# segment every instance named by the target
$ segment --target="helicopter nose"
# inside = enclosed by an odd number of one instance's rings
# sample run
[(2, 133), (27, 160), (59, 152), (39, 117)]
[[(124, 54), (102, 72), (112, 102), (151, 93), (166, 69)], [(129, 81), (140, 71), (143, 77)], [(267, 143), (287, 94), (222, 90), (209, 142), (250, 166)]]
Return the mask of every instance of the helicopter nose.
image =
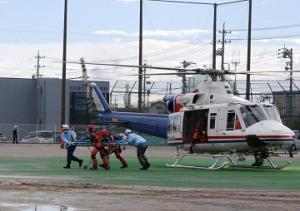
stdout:
[(255, 134), (262, 135), (266, 134), (271, 135), (280, 135), (284, 134), (286, 135), (295, 136), (294, 132), (290, 129), (279, 122), (271, 120), (266, 120), (257, 123), (247, 128), (247, 134)]
[(262, 121), (252, 125), (248, 128), (248, 132), (250, 133), (252, 132), (259, 133), (263, 132), (264, 133), (279, 134), (293, 134), (295, 135), (293, 131), (279, 122), (268, 120), (264, 121)]
[(246, 137), (248, 145), (254, 147), (264, 147), (270, 144), (270, 143), (282, 146), (289, 146), (293, 141), (295, 136), (294, 132), (287, 127), (280, 123), (272, 120), (266, 120), (252, 125), (245, 131), (247, 131), (247, 135)]

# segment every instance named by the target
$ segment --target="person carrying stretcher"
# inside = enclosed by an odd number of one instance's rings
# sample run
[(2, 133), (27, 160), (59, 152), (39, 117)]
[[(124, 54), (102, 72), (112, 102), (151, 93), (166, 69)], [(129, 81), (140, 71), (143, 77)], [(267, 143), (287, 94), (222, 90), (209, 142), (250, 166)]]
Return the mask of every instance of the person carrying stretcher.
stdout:
[(97, 170), (98, 168), (98, 163), (96, 157), (96, 156), (99, 151), (103, 164), (101, 164), (99, 165), (105, 169), (105, 170), (109, 170), (110, 168), (107, 149), (105, 149), (105, 146), (103, 142), (102, 143), (101, 131), (100, 133), (96, 133), (96, 130), (94, 126), (95, 125), (89, 124), (87, 129), (89, 133), (91, 142), (93, 146), (93, 148), (91, 152), (91, 157), (93, 166), (89, 169), (92, 170)]
[(113, 153), (114, 153), (117, 159), (121, 162), (122, 166), (119, 168), (127, 168), (128, 166), (127, 162), (121, 154), (122, 152), (122, 150), (119, 143), (118, 145), (116, 140), (117, 138), (118, 137), (114, 137), (110, 131), (106, 129), (102, 129), (101, 132), (101, 134), (103, 134), (104, 143), (105, 141), (108, 145), (108, 151), (109, 155)]

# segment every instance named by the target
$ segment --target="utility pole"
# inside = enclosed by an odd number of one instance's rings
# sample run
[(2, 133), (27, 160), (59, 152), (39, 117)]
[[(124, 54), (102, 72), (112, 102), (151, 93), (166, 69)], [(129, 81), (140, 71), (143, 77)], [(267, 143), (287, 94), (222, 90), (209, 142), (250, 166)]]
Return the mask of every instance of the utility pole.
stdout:
[(39, 121), (38, 117), (39, 115), (37, 114), (38, 102), (37, 104), (38, 100), (37, 100), (39, 97), (39, 82), (38, 78), (39, 79), (41, 75), (40, 72), (40, 68), (44, 68), (46, 66), (41, 66), (40, 63), (40, 59), (45, 58), (44, 55), (42, 58), (40, 55), (39, 50), (37, 56), (34, 57), (37, 59), (37, 63), (35, 67), (36, 67), (36, 74), (32, 77), (36, 79), (36, 91), (35, 95), (36, 99), (35, 108), (35, 117), (36, 129), (38, 132), (39, 128)]
[[(212, 42), (213, 46), (212, 59), (212, 69), (215, 70), (216, 70), (216, 39), (217, 23), (217, 3), (214, 3), (214, 11), (213, 28), (213, 44)], [(213, 74), (212, 76), (212, 80), (215, 81), (216, 81), (216, 75)]]
[(221, 70), (224, 70), (225, 69), (224, 66), (225, 49), (225, 44), (227, 43), (231, 43), (231, 40), (229, 40), (225, 39), (226, 34), (231, 34), (231, 33), (230, 29), (229, 31), (225, 30), (225, 23), (223, 23), (223, 29), (218, 31), (220, 32), (219, 33), (223, 34), (222, 35), (222, 40), (217, 41), (222, 44), (222, 46), (221, 51), (219, 51), (221, 54)]
[(279, 49), (278, 55), (280, 55), (283, 57), (281, 58), (289, 59), (288, 63), (287, 61), (286, 63), (285, 70), (288, 71), (288, 70), (290, 71), (289, 78), (290, 83), (289, 86), (290, 86), (289, 89), (288, 106), (288, 112), (287, 112), (289, 117), (291, 117), (293, 113), (293, 102), (292, 98), (293, 86), (293, 49), (287, 49), (284, 45), (284, 48)]
[(143, 68), (143, 112), (145, 112), (146, 102), (146, 77), (147, 79), (146, 74), (146, 61)]
[(40, 78), (41, 74), (40, 73), (40, 68), (44, 68), (46, 66), (43, 65), (42, 67), (40, 64), (40, 59), (46, 58), (44, 57), (46, 56), (41, 56), (40, 57), (39, 50), (37, 56), (34, 57), (37, 59), (37, 63), (35, 67), (36, 67), (36, 73), (35, 77), (36, 79)]
[(138, 112), (141, 112), (142, 108), (142, 84), (143, 76), (142, 78), (143, 70), (142, 64), (143, 62), (143, 0), (140, 0), (140, 14), (139, 31), (139, 63), (138, 80)]
[(64, 11), (64, 22), (63, 41), (63, 52), (62, 71), (62, 81), (61, 100), (61, 124), (65, 124), (65, 109), (66, 101), (66, 65), (67, 47), (67, 10), (68, 0), (65, 0)]
[[(247, 50), (247, 71), (250, 72), (251, 64), (251, 40), (252, 22), (252, 0), (248, 0), (249, 2), (248, 22), (248, 33)], [(250, 79), (250, 74), (247, 74), (246, 79), (246, 99), (249, 100), (250, 98), (250, 84), (251, 86)]]

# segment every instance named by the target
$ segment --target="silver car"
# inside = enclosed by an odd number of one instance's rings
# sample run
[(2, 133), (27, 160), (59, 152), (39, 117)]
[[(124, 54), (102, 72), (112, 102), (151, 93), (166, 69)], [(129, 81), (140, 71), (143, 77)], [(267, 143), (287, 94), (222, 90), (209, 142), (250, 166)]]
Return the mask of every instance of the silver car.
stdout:
[(4, 133), (2, 132), (0, 132), (0, 142), (7, 142), (7, 139)]
[(34, 131), (32, 132), (28, 132), (26, 136), (21, 140), (21, 143), (54, 143), (54, 137), (55, 135), (53, 131)]

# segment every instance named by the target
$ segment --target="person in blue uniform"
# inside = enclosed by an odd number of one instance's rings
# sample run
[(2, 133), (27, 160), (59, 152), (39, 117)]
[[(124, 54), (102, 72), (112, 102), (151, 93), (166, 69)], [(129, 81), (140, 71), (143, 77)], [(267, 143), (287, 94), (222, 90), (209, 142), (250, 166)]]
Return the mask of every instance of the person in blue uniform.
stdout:
[(76, 133), (72, 130), (70, 130), (68, 125), (67, 124), (63, 124), (65, 125), (62, 125), (62, 131), (63, 131), (61, 135), (61, 140), (63, 140), (65, 148), (66, 150), (67, 148), (67, 165), (63, 167), (66, 169), (70, 169), (71, 163), (72, 160), (78, 162), (80, 168), (82, 166), (83, 160), (78, 158), (75, 156), (73, 154), (76, 148), (75, 142), (76, 138)]
[(129, 129), (126, 129), (123, 137), (123, 141), (128, 144), (137, 148), (137, 157), (142, 167), (141, 166), (140, 170), (147, 170), (150, 166), (150, 162), (149, 164), (147, 157), (146, 159), (145, 153), (148, 147), (148, 145), (145, 139), (139, 135), (138, 135), (134, 133)]

